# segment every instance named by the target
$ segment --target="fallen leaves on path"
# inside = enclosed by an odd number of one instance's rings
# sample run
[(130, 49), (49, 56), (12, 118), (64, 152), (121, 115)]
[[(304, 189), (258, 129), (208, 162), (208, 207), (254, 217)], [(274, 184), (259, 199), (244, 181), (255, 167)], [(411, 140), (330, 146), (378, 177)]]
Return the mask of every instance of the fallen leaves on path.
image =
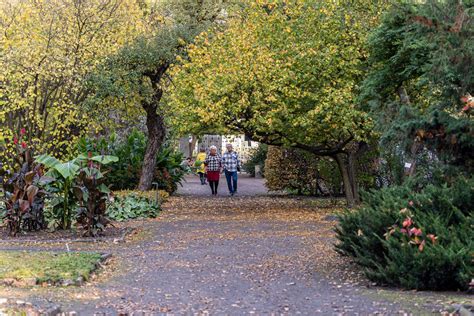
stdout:
[[(188, 313), (201, 313), (208, 311), (218, 314), (237, 314), (246, 312), (259, 314), (271, 312), (290, 314), (299, 312), (308, 313), (319, 311), (328, 313), (365, 312), (398, 313), (397, 303), (388, 303), (360, 295), (369, 284), (354, 264), (334, 251), (334, 216), (340, 209), (314, 199), (265, 196), (227, 197), (201, 197), (179, 196), (170, 198), (159, 218), (131, 223), (136, 231), (123, 243), (78, 243), (71, 246), (73, 250), (106, 250), (113, 253), (113, 259), (95, 279), (81, 288), (53, 289), (46, 291), (35, 289), (29, 292), (0, 288), (0, 296), (12, 295), (35, 299), (45, 299), (63, 303), (64, 308), (79, 309), (86, 314), (96, 310), (123, 313), (144, 310), (149, 312)], [(39, 248), (52, 246), (36, 244)]]

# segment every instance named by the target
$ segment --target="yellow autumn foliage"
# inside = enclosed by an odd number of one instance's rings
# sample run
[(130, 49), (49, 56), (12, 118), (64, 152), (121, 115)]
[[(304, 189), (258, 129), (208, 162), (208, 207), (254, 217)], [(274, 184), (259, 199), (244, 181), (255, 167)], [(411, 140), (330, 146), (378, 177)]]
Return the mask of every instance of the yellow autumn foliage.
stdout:
[(368, 114), (356, 106), (358, 84), (363, 76), (366, 58), (365, 43), (368, 32), (376, 23), (380, 10), (374, 1), (323, 0), (319, 1), (252, 1), (250, 6), (244, 13), (229, 20), (224, 29), (202, 34), (188, 50), (189, 59), (173, 69), (175, 78), (171, 93), (171, 101), (178, 127), (184, 133), (206, 127), (211, 130), (222, 126), (230, 130), (243, 132), (257, 140), (280, 143), (292, 146), (296, 143), (316, 147), (322, 145), (329, 148), (345, 139), (364, 140), (371, 132), (373, 124)]
[[(3, 153), (1, 159), (5, 168), (12, 168), (12, 158), (19, 149), (22, 140), (37, 153), (49, 152), (60, 158), (69, 155), (74, 151), (77, 138), (84, 134), (97, 132), (100, 127), (101, 114), (84, 107), (83, 103), (91, 90), (86, 83), (87, 76), (109, 55), (114, 53), (133, 39), (144, 30), (143, 12), (136, 0), (115, 0), (107, 1), (85, 0), (27, 0), (21, 1), (5, 0), (0, 3), (0, 84), (0, 149)], [(18, 145), (13, 143), (13, 138), (20, 138)], [(19, 135), (22, 128), (27, 132), (24, 136)]]

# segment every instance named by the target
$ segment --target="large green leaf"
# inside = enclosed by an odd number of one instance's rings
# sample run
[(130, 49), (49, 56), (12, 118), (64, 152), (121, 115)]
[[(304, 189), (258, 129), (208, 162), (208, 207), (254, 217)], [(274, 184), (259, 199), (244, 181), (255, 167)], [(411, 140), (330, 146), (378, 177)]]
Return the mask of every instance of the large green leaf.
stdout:
[(72, 178), (76, 175), (80, 168), (79, 166), (71, 162), (67, 162), (65, 163), (61, 163), (54, 166), (54, 169), (58, 172), (64, 177), (62, 178), (68, 179)]
[(118, 162), (119, 160), (119, 158), (115, 156), (109, 155), (98, 155), (100, 156), (95, 156), (90, 158), (90, 160), (98, 162), (102, 164), (108, 164), (114, 162)]
[(97, 188), (100, 192), (109, 194), (112, 191), (104, 184), (102, 184)]
[(55, 181), (56, 179), (56, 177), (50, 176), (52, 174), (48, 172), (48, 173), (41, 177), (40, 178), (38, 181), (40, 185), (46, 185)]
[(88, 158), (87, 155), (83, 154), (79, 154), (78, 156), (71, 161), (72, 162), (76, 164), (82, 165), (81, 164), (82, 162), (86, 162)]
[(96, 180), (99, 179), (103, 178), (103, 174), (99, 169), (95, 168), (83, 168), (82, 170), (85, 174), (88, 177), (92, 177), (96, 179)]
[(61, 163), (59, 160), (54, 157), (51, 156), (46, 154), (44, 154), (36, 157), (36, 162), (37, 162), (44, 165), (47, 168), (52, 168)]

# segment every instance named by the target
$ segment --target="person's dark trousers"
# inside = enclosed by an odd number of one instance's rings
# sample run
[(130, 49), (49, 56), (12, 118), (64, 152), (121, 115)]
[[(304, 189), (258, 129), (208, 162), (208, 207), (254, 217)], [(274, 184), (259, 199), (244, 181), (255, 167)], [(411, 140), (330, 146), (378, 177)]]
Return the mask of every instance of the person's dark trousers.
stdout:
[(199, 172), (199, 175), (202, 186), (203, 185), (207, 182), (206, 181), (205, 174), (203, 172)]
[(229, 193), (233, 194), (237, 192), (237, 182), (238, 178), (237, 171), (231, 172), (226, 170), (225, 173), (226, 178), (228, 186), (229, 192)]
[(211, 188), (212, 194), (213, 195), (217, 195), (217, 191), (219, 182), (217, 181), (208, 181)]

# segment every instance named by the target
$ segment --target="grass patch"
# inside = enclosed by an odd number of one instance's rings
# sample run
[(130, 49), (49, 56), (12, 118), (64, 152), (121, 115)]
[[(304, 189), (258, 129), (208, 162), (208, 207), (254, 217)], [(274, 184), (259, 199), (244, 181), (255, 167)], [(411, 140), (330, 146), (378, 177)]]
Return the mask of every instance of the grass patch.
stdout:
[(57, 283), (66, 280), (75, 280), (81, 277), (85, 280), (89, 279), (92, 272), (96, 269), (96, 265), (101, 259), (101, 255), (97, 253), (58, 253), (46, 252), (8, 251), (0, 251), (0, 280), (6, 280), (10, 279), (19, 280), (28, 280), (35, 279), (37, 283), (48, 282)]

